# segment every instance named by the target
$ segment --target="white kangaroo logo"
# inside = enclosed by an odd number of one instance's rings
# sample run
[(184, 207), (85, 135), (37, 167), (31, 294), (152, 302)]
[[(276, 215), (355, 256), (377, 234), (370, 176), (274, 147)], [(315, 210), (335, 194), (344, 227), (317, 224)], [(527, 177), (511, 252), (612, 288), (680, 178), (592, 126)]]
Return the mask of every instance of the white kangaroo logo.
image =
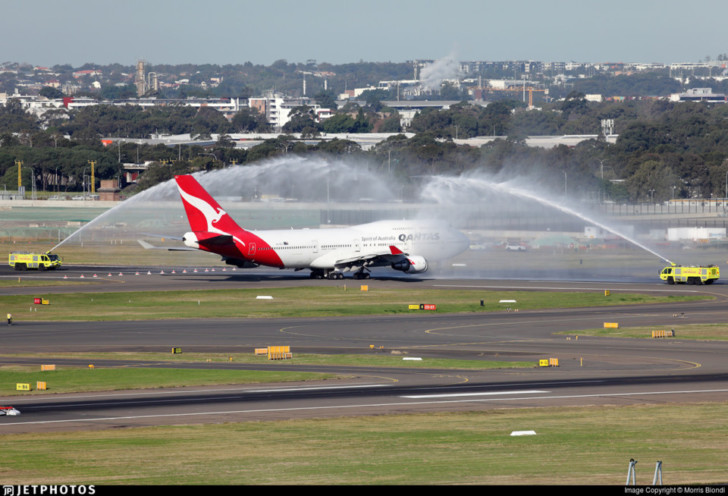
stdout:
[(215, 225), (226, 213), (222, 208), (216, 209), (206, 202), (205, 201), (191, 195), (180, 189), (180, 192), (185, 201), (201, 212), (204, 216), (208, 224), (207, 230), (210, 232), (214, 232), (222, 234), (228, 234), (218, 229)]
[[(215, 226), (223, 216), (228, 214), (220, 207), (214, 207), (207, 202), (190, 194), (179, 188), (180, 193), (184, 201), (185, 201), (201, 212), (204, 216), (208, 224), (207, 231), (225, 235), (229, 235), (232, 233), (228, 233), (219, 229)], [(246, 246), (246, 243), (233, 234), (233, 239), (235, 240), (243, 246)]]

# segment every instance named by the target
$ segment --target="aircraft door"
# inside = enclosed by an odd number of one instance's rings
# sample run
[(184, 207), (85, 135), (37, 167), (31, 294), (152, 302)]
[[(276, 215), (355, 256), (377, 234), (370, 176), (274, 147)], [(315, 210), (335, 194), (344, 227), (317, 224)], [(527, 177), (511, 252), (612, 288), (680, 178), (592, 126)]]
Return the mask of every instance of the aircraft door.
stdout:
[(255, 257), (256, 253), (256, 243), (252, 242), (254, 243), (249, 243), (248, 247), (248, 251), (247, 255), (250, 257)]

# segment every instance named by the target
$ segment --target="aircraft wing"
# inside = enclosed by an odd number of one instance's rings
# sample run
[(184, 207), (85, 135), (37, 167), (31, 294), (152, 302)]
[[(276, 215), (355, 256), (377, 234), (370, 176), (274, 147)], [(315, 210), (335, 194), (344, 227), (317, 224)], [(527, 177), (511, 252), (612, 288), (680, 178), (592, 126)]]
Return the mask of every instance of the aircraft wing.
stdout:
[(334, 263), (335, 269), (348, 269), (364, 267), (379, 266), (385, 266), (402, 261), (407, 255), (392, 245), (386, 250), (378, 251), (341, 259), (337, 259)]

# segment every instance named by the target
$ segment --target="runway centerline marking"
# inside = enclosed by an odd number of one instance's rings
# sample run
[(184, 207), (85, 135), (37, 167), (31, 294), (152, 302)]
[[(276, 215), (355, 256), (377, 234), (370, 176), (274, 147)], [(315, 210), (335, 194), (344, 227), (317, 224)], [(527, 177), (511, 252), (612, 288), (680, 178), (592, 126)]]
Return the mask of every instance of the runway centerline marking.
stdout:
[[(384, 408), (396, 406), (410, 406), (418, 404), (430, 405), (437, 404), (492, 402), (502, 402), (514, 398), (470, 398), (454, 400), (417, 402), (401, 402), (342, 405), (304, 407), (216, 411), (144, 415), (86, 418), (82, 418), (59, 420), (18, 422), (0, 425), (0, 428), (5, 427), (10, 428), (14, 426), (31, 425), (94, 422), (105, 422), (117, 420), (135, 420), (159, 418), (186, 417), (195, 417), (217, 415), (252, 414), (271, 413), (300, 412), (304, 411), (369, 408)], [(713, 389), (705, 390), (650, 391), (626, 393), (546, 396), (515, 398), (517, 400), (575, 399), (580, 398), (598, 398), (665, 395), (678, 394), (699, 394), (728, 393), (728, 389)]]
[(545, 394), (551, 391), (537, 390), (522, 390), (520, 391), (511, 391), (489, 392), (465, 393), (447, 393), (423, 395), (407, 395), (401, 396), (402, 398), (413, 399), (432, 399), (441, 398), (464, 397), (493, 396), (507, 395), (524, 394)]

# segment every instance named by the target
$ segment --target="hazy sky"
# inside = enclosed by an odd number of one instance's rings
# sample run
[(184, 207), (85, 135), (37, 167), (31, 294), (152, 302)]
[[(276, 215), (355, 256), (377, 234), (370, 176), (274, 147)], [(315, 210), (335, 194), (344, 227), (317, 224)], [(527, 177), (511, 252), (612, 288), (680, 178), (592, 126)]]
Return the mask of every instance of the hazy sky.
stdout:
[(88, 62), (132, 65), (141, 58), (152, 64), (205, 63), (230, 64), (249, 62), (266, 65), (280, 59), (298, 63), (311, 59), (334, 64), (352, 62), (402, 62), (414, 59), (436, 59), (452, 56), (459, 60), (520, 60), (599, 62), (694, 62), (728, 52), (728, 31), (724, 22), (728, 11), (725, 0), (602, 0), (517, 0), (365, 0), (359, 1), (307, 0), (1, 0), (0, 61), (25, 62), (35, 65), (71, 64), (76, 67)]

